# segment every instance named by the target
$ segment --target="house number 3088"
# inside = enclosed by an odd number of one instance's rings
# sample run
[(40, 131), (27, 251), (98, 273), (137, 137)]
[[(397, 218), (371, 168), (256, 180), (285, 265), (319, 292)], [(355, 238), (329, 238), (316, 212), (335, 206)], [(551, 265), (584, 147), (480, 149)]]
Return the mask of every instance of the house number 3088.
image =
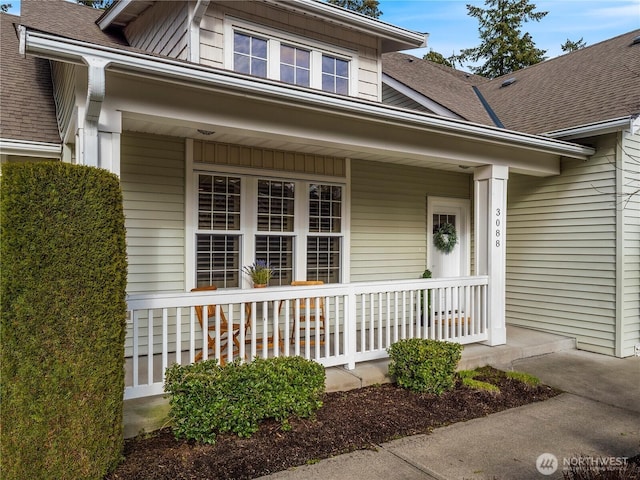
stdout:
[(500, 220), (501, 213), (501, 209), (497, 208), (495, 214), (495, 227), (496, 225), (495, 236), (496, 238), (495, 243), (496, 247), (500, 247), (501, 245), (501, 218)]

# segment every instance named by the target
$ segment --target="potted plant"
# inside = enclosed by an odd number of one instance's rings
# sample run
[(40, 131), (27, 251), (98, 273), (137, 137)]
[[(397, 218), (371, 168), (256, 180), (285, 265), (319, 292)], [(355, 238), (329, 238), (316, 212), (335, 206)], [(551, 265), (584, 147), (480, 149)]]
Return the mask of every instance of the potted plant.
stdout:
[[(429, 320), (428, 324), (429, 328), (431, 325), (430, 321), (431, 305), (431, 291), (429, 291), (427, 301), (427, 312), (424, 311), (424, 292), (421, 292), (420, 296), (421, 308), (422, 308), (421, 315), (421, 326), (424, 326), (424, 319), (426, 314)], [(432, 278), (432, 273), (428, 268), (422, 273), (422, 278)]]
[(243, 271), (250, 277), (253, 283), (254, 288), (266, 287), (268, 284), (273, 272), (272, 268), (270, 267), (268, 263), (262, 260), (258, 260), (251, 265), (243, 267)]

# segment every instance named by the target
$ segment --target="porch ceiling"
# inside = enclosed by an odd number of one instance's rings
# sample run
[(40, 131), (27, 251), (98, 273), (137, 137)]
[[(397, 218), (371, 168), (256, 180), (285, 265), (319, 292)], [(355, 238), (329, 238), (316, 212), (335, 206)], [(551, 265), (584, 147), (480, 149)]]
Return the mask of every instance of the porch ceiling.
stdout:
[[(127, 131), (194, 139), (270, 149), (322, 155), (406, 165), (411, 166), (458, 172), (468, 171), (471, 175), (473, 164), (468, 162), (453, 163), (425, 156), (421, 158), (411, 158), (399, 154), (394, 156), (386, 152), (382, 153), (368, 152), (353, 148), (314, 144), (302, 140), (296, 141), (274, 136), (264, 137), (255, 132), (241, 131), (218, 125), (204, 124), (195, 123), (191, 125), (168, 123), (164, 119), (128, 114), (123, 114), (123, 130)], [(215, 133), (208, 135), (200, 133), (198, 129)]]

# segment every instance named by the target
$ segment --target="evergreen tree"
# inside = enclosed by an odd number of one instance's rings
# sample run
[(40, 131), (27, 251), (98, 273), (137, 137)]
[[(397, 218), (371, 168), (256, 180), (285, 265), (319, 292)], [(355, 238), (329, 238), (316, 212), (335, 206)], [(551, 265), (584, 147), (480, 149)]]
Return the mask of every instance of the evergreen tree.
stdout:
[(446, 58), (438, 52), (431, 50), (423, 56), (423, 59), (435, 63), (444, 65), (448, 67), (454, 68), (454, 64), (451, 56), (450, 58)]
[(546, 51), (537, 49), (530, 34), (521, 32), (521, 27), (524, 22), (541, 20), (549, 12), (535, 12), (536, 6), (527, 0), (485, 0), (486, 9), (479, 7), (467, 5), (468, 14), (478, 19), (481, 44), (473, 48), (463, 49), (455, 59), (461, 63), (466, 61), (477, 62), (484, 60), (482, 65), (469, 67), (473, 73), (491, 78), (495, 78), (543, 61)]
[(328, 0), (328, 4), (329, 3), (372, 17), (377, 19), (384, 13), (379, 10), (379, 0)]
[(579, 40), (574, 42), (569, 39), (567, 39), (565, 43), (561, 45), (561, 48), (563, 52), (567, 53), (575, 51), (585, 47), (586, 46), (586, 42), (584, 40), (582, 36)]
[(94, 8), (98, 9), (105, 10), (109, 7), (110, 7), (114, 0), (77, 0), (77, 3), (80, 4)]

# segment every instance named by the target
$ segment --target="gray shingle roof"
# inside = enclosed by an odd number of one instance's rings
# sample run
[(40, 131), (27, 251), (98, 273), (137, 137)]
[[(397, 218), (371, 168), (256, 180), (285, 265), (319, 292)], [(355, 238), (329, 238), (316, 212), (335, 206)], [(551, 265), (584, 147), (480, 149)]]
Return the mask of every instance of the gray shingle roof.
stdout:
[[(640, 44), (632, 45), (632, 40), (640, 34), (640, 30), (636, 30), (532, 66), (480, 85), (480, 90), (507, 129), (536, 134), (585, 125), (640, 113)], [(501, 87), (504, 79), (515, 78), (516, 82), (506, 87)]]
[[(506, 129), (536, 134), (575, 127), (633, 115), (640, 113), (640, 44), (632, 45), (633, 39), (640, 35), (639, 29), (611, 39), (529, 67), (499, 78), (483, 81), (473, 76), (465, 78), (463, 72), (456, 73), (445, 67), (413, 57), (413, 61), (409, 62), (406, 55), (394, 54), (383, 55), (383, 71), (414, 90), (439, 103), (468, 120), (483, 124), (492, 124), (487, 115), (479, 112), (480, 104), (471, 86), (476, 86)], [(512, 78), (516, 81), (510, 85), (502, 88), (503, 81)]]
[(51, 79), (50, 66), (48, 60), (21, 57), (18, 50), (19, 44), (15, 27), (21, 22), (19, 17), (7, 14), (0, 14), (0, 36), (1, 40), (0, 57), (0, 137), (6, 139), (52, 143), (60, 143), (60, 137), (57, 126)]
[(391, 77), (467, 120), (477, 123), (494, 125), (472, 87), (487, 82), (485, 78), (469, 74), (406, 54), (398, 53), (383, 54), (383, 72)]
[(126, 41), (118, 32), (107, 33), (102, 31), (95, 22), (102, 15), (103, 11), (64, 0), (48, 0), (44, 2), (40, 0), (21, 0), (21, 23), (34, 29), (68, 38), (99, 45), (121, 48), (128, 45)]

